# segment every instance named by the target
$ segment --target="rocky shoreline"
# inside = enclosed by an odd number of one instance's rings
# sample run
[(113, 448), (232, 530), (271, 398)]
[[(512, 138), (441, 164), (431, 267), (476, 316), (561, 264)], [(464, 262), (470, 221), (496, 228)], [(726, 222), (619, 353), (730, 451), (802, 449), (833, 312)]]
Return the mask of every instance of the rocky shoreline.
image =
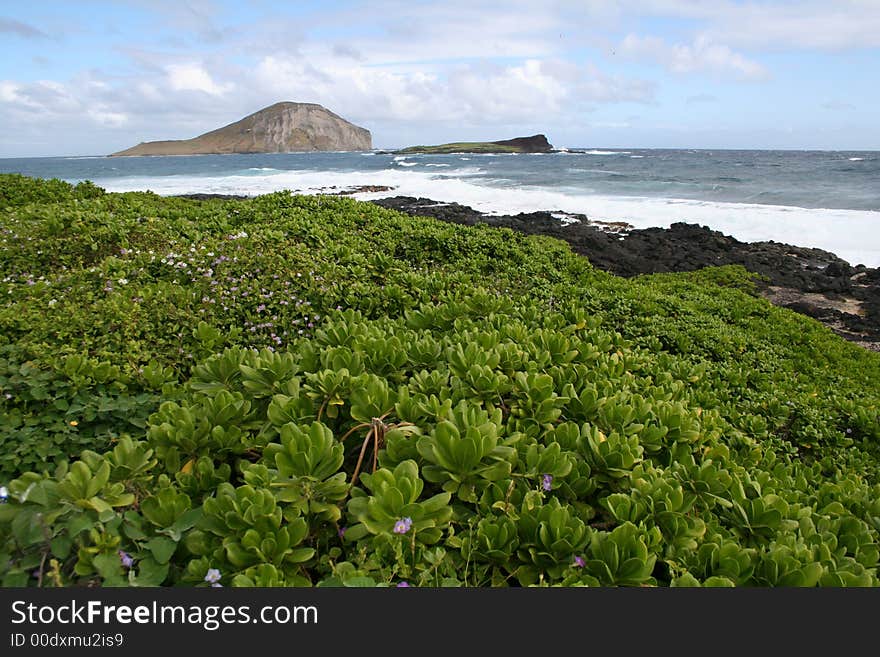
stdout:
[(378, 205), (416, 216), (427, 216), (462, 225), (484, 224), (563, 239), (570, 244), (573, 251), (588, 258), (595, 267), (625, 277), (651, 273), (693, 271), (704, 267), (737, 264), (764, 277), (758, 286), (761, 295), (776, 305), (785, 307), (818, 320), (842, 337), (871, 350), (880, 351), (880, 269), (852, 265), (830, 252), (769, 241), (746, 243), (696, 224), (676, 223), (667, 228), (635, 229), (624, 222), (596, 222), (583, 215), (546, 211), (508, 215), (490, 215), (456, 203), (440, 203), (431, 199), (397, 196), (370, 201)]

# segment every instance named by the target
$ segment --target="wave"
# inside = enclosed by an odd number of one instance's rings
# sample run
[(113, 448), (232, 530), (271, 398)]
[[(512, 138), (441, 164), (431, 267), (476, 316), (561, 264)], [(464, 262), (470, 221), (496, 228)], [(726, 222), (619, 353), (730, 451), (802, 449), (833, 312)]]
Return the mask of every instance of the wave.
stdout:
[(627, 176), (631, 174), (618, 171), (606, 169), (583, 168), (575, 167), (570, 167), (565, 170), (571, 173), (578, 173), (582, 172), (587, 173), (592, 173), (615, 176)]
[(630, 154), (630, 151), (610, 151), (594, 149), (590, 150), (582, 151), (583, 154), (594, 155), (619, 155)]
[(602, 195), (575, 188), (489, 186), (480, 177), (482, 170), (476, 167), (445, 173), (392, 167), (375, 171), (287, 171), (263, 172), (252, 175), (186, 175), (95, 179), (94, 183), (111, 192), (149, 190), (161, 195), (204, 193), (255, 195), (284, 190), (307, 194), (320, 193), (331, 186), (341, 189), (370, 185), (389, 186), (392, 191), (356, 193), (353, 198), (367, 200), (398, 195), (429, 198), (441, 202), (457, 202), (491, 214), (516, 214), (522, 212), (547, 211), (585, 215), (598, 221), (624, 221), (638, 228), (665, 227), (677, 222), (705, 225), (745, 242), (772, 241), (827, 250), (854, 264), (880, 267), (880, 244), (877, 239), (880, 212), (864, 210), (818, 209), (753, 203), (737, 203), (668, 198)]
[(271, 167), (251, 167), (247, 169), (250, 171), (277, 171), (279, 170)]
[(862, 161), (866, 158), (860, 157), (851, 157), (847, 159), (850, 161)]

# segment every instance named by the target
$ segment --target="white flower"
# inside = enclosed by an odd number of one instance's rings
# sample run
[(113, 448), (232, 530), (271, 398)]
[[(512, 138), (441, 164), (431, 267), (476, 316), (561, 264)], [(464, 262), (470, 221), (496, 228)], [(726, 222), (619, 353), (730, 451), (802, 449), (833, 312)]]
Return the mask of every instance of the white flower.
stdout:
[(57, 303), (57, 299), (52, 298), (48, 303), (48, 306), (51, 307), (55, 306)]
[(129, 282), (127, 278), (120, 278), (119, 280), (118, 278), (118, 283), (121, 285), (125, 285)]
[(4, 502), (7, 500), (8, 496), (8, 491), (7, 487), (3, 486), (0, 486), (0, 502)]

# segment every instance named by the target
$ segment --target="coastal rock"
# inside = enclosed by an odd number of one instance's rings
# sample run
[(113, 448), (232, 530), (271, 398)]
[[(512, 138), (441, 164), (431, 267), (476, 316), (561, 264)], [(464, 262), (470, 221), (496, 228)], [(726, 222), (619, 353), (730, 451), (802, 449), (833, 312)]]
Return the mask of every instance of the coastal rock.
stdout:
[(368, 151), (372, 148), (371, 132), (347, 121), (320, 105), (311, 103), (280, 102), (258, 111), (236, 122), (188, 140), (179, 140), (144, 142), (128, 149), (114, 153), (110, 156), (181, 155), (247, 153), (268, 153), (314, 151)]
[(676, 222), (668, 228), (637, 229), (617, 223), (594, 222), (584, 215), (546, 211), (508, 215), (488, 215), (458, 203), (439, 203), (430, 199), (398, 196), (371, 201), (381, 206), (416, 216), (429, 216), (449, 222), (470, 225), (479, 223), (508, 228), (524, 233), (550, 236), (568, 242), (573, 251), (588, 258), (594, 267), (625, 277), (655, 273), (692, 271), (706, 267), (736, 264), (763, 277), (759, 285), (760, 293), (771, 302), (817, 319), (841, 336), (867, 348), (880, 351), (880, 270), (851, 265), (834, 254), (820, 249), (801, 247), (771, 241), (746, 243), (703, 226)]
[(519, 152), (528, 153), (540, 153), (551, 152), (553, 148), (544, 134), (538, 134), (527, 137), (522, 137), (506, 140), (491, 142), (496, 145), (516, 148)]

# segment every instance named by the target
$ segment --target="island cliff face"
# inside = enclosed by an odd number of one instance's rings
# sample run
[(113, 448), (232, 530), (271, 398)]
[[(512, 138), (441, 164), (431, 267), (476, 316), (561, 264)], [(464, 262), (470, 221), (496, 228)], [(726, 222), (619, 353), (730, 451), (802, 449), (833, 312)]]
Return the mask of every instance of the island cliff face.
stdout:
[(320, 105), (311, 103), (279, 102), (226, 126), (206, 133), (192, 139), (163, 141), (143, 142), (131, 148), (111, 154), (111, 156), (179, 155), (210, 154), (298, 152), (309, 151), (363, 151), (372, 149), (371, 132), (349, 122)]

